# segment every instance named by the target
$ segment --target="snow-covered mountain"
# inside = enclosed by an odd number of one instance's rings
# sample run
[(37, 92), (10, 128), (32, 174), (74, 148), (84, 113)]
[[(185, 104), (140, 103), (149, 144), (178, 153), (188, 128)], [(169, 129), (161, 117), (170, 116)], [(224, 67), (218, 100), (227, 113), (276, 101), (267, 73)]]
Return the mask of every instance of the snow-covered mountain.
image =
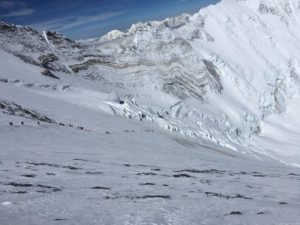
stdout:
[[(53, 72), (60, 71), (93, 80), (121, 99), (123, 103), (103, 99), (114, 114), (131, 118), (149, 120), (166, 129), (201, 140), (209, 141), (230, 149), (248, 152), (250, 149), (258, 153), (267, 152), (251, 144), (252, 137), (262, 134), (264, 119), (270, 115), (285, 112), (288, 100), (298, 95), (299, 91), (299, 7), (298, 1), (279, 0), (275, 1), (241, 1), (223, 0), (220, 4), (208, 7), (193, 15), (186, 14), (161, 21), (134, 24), (127, 32), (113, 31), (99, 39), (76, 42), (70, 40), (55, 32), (46, 32), (40, 33), (27, 27), (22, 27), (1, 23), (1, 46), (5, 50), (32, 64), (41, 66)], [(275, 157), (277, 152), (268, 152)], [(299, 159), (300, 153), (295, 152)]]
[[(100, 175), (99, 168), (113, 177), (105, 176), (104, 184), (117, 186), (114, 193), (105, 194), (107, 208), (116, 208), (120, 201), (113, 203), (113, 199), (142, 199), (131, 194), (135, 191), (120, 187), (127, 183), (129, 188), (135, 188), (132, 173), (153, 177), (155, 183), (160, 182), (163, 188), (164, 179), (181, 177), (196, 179), (195, 174), (207, 174), (207, 183), (200, 177), (201, 189), (208, 188), (206, 192), (198, 191), (207, 197), (216, 196), (225, 199), (223, 208), (216, 210), (217, 201), (210, 208), (222, 213), (230, 203), (225, 203), (229, 199), (255, 199), (257, 194), (249, 177), (266, 177), (284, 190), (284, 197), (293, 202), (290, 208), (291, 219), (285, 219), (280, 207), (269, 201), (262, 203), (269, 217), (265, 220), (265, 224), (277, 223), (280, 218), (283, 224), (296, 224), (299, 190), (293, 190), (299, 183), (296, 167), (300, 165), (299, 91), (300, 81), (300, 2), (295, 0), (223, 0), (192, 15), (186, 14), (161, 21), (134, 24), (127, 32), (113, 31), (100, 38), (80, 41), (73, 41), (54, 31), (39, 32), (30, 28), (0, 22), (0, 131), (1, 157), (5, 162), (0, 162), (0, 167), (11, 172), (1, 183), (0, 201), (10, 190), (6, 190), (5, 184), (16, 187), (28, 184), (14, 182), (23, 168), (29, 168), (36, 175), (53, 173), (61, 178), (72, 177), (62, 184), (60, 179), (45, 179), (46, 185), (36, 184), (31, 186), (31, 192), (46, 191), (55, 192), (50, 183), (69, 187), (67, 201), (64, 196), (59, 202), (69, 202), (72, 198), (72, 191), (77, 192), (75, 179), (80, 179), (88, 185), (96, 185), (90, 175)], [(122, 211), (115, 221), (103, 216), (102, 224), (143, 224), (187, 224), (199, 224), (199, 218), (186, 220), (190, 208), (170, 209), (174, 206), (174, 202), (166, 205), (163, 223), (159, 223), (159, 213), (155, 212), (148, 221), (146, 216), (147, 207), (143, 204), (141, 215), (134, 217), (136, 221), (131, 221), (130, 212)], [(268, 186), (266, 180), (258, 180), (258, 188), (262, 189), (259, 199), (271, 190), (274, 199), (279, 199), (282, 195)], [(17, 196), (5, 198), (3, 214), (11, 218), (19, 207), (10, 212), (6, 206), (15, 201), (21, 204)], [(231, 183), (226, 189), (228, 193), (239, 189), (251, 193), (251, 197), (218, 193), (227, 183)], [(220, 217), (202, 223), (204, 224), (240, 224), (240, 220), (228, 220)], [(177, 188), (183, 181), (175, 181), (171, 194), (177, 195), (193, 187), (185, 180), (183, 190)], [(144, 194), (148, 198), (169, 199), (174, 196), (165, 195), (165, 190), (158, 188), (158, 195)], [(82, 224), (96, 224), (85, 219), (94, 219), (93, 210), (82, 219)], [(169, 217), (174, 217), (179, 209), (185, 214), (167, 223)], [(200, 207), (198, 201), (189, 201), (183, 206)], [(258, 201), (243, 209), (248, 212), (257, 207)], [(45, 214), (55, 214), (57, 206), (54, 201), (51, 206), (52, 211)], [(9, 220), (0, 217), (0, 224), (10, 224)], [(140, 182), (148, 187), (154, 184), (146, 180)], [(85, 176), (78, 178), (77, 170), (85, 172)], [(136, 188), (137, 194), (144, 193), (144, 189)], [(89, 207), (95, 204), (81, 199)], [(205, 211), (205, 219), (214, 216)], [(246, 217), (246, 224), (251, 224), (252, 219)], [(242, 186), (254, 188), (253, 190), (243, 190)], [(76, 211), (86, 206), (76, 205)], [(215, 179), (216, 185), (211, 186), (211, 179)], [(39, 206), (33, 206), (33, 211), (39, 210)], [(41, 218), (33, 224), (43, 223)], [(234, 184), (233, 179), (243, 180)], [(124, 172), (123, 167), (133, 170)], [(199, 199), (192, 194), (188, 194), (192, 198)], [(269, 212), (272, 208), (277, 216)], [(162, 170), (159, 178), (154, 177)], [(123, 207), (133, 203), (123, 203)], [(47, 171), (51, 167), (55, 172)], [(276, 161), (289, 165), (284, 166)], [(121, 180), (128, 177), (127, 182)], [(179, 202), (185, 199), (180, 197)]]
[[(144, 97), (147, 104), (151, 103), (164, 118), (167, 123), (161, 125), (184, 134), (203, 138), (233, 149), (249, 148), (249, 142), (253, 135), (259, 135), (262, 130), (262, 121), (271, 114), (284, 112), (287, 106), (286, 101), (299, 93), (299, 22), (299, 6), (297, 1), (223, 1), (215, 6), (211, 6), (193, 15), (184, 15), (159, 22), (140, 23), (134, 25), (116, 41), (112, 41), (104, 44), (107, 54), (112, 54), (123, 64), (129, 63), (125, 68), (120, 68), (117, 72), (123, 77), (129, 74), (139, 80), (141, 88), (134, 82), (137, 93), (159, 93), (161, 100), (166, 97), (166, 101), (158, 103), (156, 97)], [(150, 118), (156, 120), (155, 116), (149, 114)], [(144, 111), (141, 105), (139, 110)]]

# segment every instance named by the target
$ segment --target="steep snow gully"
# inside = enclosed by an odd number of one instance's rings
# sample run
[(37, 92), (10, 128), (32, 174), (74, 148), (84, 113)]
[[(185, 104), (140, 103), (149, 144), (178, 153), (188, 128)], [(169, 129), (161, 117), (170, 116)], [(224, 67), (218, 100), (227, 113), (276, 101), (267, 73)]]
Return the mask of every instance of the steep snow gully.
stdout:
[(280, 224), (299, 225), (300, 193), (299, 189), (300, 145), (300, 95), (300, 0), (223, 0), (218, 3), (202, 9), (193, 15), (186, 14), (165, 20), (134, 24), (125, 32), (115, 30), (102, 37), (88, 40), (73, 41), (54, 31), (39, 32), (31, 28), (0, 22), (0, 225), (37, 224), (146, 224), (242, 224)]

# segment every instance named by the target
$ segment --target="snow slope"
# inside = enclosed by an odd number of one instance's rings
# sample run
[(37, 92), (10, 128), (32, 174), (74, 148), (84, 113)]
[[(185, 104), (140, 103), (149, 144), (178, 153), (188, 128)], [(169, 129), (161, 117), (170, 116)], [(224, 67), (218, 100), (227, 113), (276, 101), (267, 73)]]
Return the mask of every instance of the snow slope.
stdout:
[(300, 151), (298, 118), (299, 106), (299, 3), (294, 0), (266, 0), (236, 1), (224, 0), (216, 5), (210, 6), (193, 15), (186, 14), (161, 21), (134, 24), (126, 33), (114, 31), (102, 38), (75, 42), (55, 32), (38, 32), (28, 27), (22, 27), (0, 22), (0, 224), (116, 224), (272, 224), (299, 224), (299, 177)]
[(290, 164), (294, 166), (300, 167), (298, 159), (300, 158), (299, 148), (300, 144), (299, 139), (300, 135), (299, 130), (299, 120), (298, 118), (300, 110), (300, 101), (299, 97), (287, 102), (287, 109), (285, 113), (281, 115), (276, 114), (271, 116), (267, 118), (263, 125), (262, 134), (254, 138), (255, 139), (251, 142), (255, 145), (254, 148), (261, 152), (265, 152), (266, 155), (272, 153), (272, 157), (280, 160), (284, 163), (285, 162)]
[(297, 225), (299, 220), (299, 194), (300, 171), (264, 156), (260, 159), (222, 148), (216, 144), (199, 142), (195, 139), (161, 129), (151, 122), (125, 119), (111, 114), (107, 105), (103, 104), (103, 98), (112, 101), (115, 97), (91, 81), (59, 72), (54, 73), (60, 80), (40, 75), (41, 67), (25, 63), (10, 54), (0, 51), (2, 57), (5, 61), (1, 60), (0, 105), (1, 114), (0, 122), (0, 225), (77, 224), (108, 224), (112, 225), (129, 224), (170, 224), (174, 225), (191, 224), (242, 224), (286, 224)]

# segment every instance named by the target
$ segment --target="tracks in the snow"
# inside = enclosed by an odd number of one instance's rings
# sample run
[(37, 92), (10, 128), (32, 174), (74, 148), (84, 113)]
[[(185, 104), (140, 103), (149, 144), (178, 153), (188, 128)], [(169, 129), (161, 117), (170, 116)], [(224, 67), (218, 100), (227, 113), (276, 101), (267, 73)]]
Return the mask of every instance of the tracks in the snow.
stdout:
[[(284, 175), (281, 174), (270, 174), (259, 172), (234, 172), (221, 169), (207, 168), (194, 168), (172, 169), (158, 166), (142, 164), (131, 164), (127, 163), (116, 165), (117, 164), (109, 165), (101, 163), (101, 159), (78, 158), (74, 158), (66, 165), (57, 163), (30, 161), (20, 162), (15, 163), (15, 169), (23, 172), (16, 177), (14, 170), (0, 170), (0, 195), (9, 195), (44, 194), (53, 194), (73, 190), (85, 190), (85, 192), (93, 191), (94, 194), (102, 196), (104, 200), (116, 200), (120, 199), (136, 201), (149, 200), (157, 201), (162, 200), (170, 200), (177, 199), (181, 196), (187, 198), (212, 198), (222, 199), (226, 201), (256, 201), (257, 195), (254, 186), (246, 185), (242, 189), (237, 192), (233, 190), (230, 191), (221, 189), (220, 182), (225, 182), (223, 180), (239, 182), (239, 179), (276, 179)], [(67, 182), (62, 181), (57, 183), (57, 178), (71, 176), (79, 180), (78, 187), (73, 187)], [(285, 175), (290, 179), (298, 178), (300, 175), (295, 173), (290, 173)], [(85, 180), (89, 179), (93, 182), (86, 184), (80, 184), (80, 180)], [(129, 182), (128, 188), (122, 188), (123, 178), (125, 183)], [(287, 201), (281, 201), (277, 204), (284, 205), (288, 204)], [(233, 213), (229, 213), (225, 215), (240, 215)], [(56, 181), (55, 185), (52, 183), (54, 178)], [(3, 167), (5, 163), (1, 163), (0, 166)], [(175, 195), (174, 193), (181, 193), (181, 195)], [(116, 168), (119, 173), (113, 171)], [(2, 176), (4, 173), (10, 175)], [(257, 215), (264, 215), (262, 212)], [(27, 173), (24, 171), (31, 171)], [(253, 189), (253, 191), (246, 191)]]

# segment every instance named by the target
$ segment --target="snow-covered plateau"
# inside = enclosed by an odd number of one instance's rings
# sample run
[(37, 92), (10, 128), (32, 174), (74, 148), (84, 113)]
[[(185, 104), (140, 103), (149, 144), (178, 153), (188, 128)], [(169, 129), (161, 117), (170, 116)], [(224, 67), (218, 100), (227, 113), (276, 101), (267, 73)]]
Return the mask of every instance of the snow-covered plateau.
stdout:
[(135, 24), (125, 32), (115, 30), (100, 38), (78, 41), (73, 41), (54, 31), (39, 32), (31, 28), (0, 22), (0, 225), (48, 225), (57, 224), (70, 225), (170, 225), (300, 225), (300, 217), (300, 4), (300, 0), (224, 0), (202, 9), (193, 15), (186, 14), (166, 20)]

